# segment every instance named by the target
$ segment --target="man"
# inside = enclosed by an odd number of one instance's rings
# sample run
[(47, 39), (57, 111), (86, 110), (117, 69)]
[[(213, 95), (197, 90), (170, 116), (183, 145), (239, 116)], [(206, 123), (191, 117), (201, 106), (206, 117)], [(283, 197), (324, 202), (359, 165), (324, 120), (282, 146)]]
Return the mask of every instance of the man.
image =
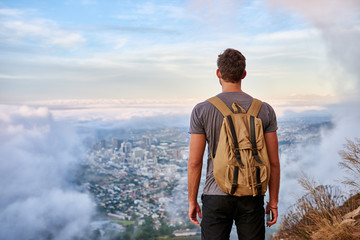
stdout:
[[(223, 116), (210, 102), (206, 101), (200, 103), (195, 106), (192, 112), (190, 124), (190, 150), (188, 162), (188, 183), (189, 217), (194, 224), (201, 225), (201, 230), (202, 239), (216, 239), (218, 240), (229, 239), (233, 221), (235, 222), (239, 239), (251, 239), (256, 240), (265, 238), (265, 225), (264, 196), (248, 196), (240, 197), (228, 195), (220, 190), (215, 181), (213, 173), (213, 165), (210, 154), (208, 154), (207, 161), (207, 171), (205, 185), (201, 199), (203, 205), (201, 210), (197, 200), (199, 185), (201, 177), (201, 172), (205, 147), (207, 142), (210, 151), (215, 155), (220, 133)], [(238, 51), (234, 49), (226, 49), (223, 53), (218, 56), (217, 62), (218, 68), (216, 72), (223, 92), (217, 95), (227, 106), (231, 108), (232, 103), (236, 102), (246, 110), (248, 110), (253, 99), (251, 96), (243, 92), (241, 86), (242, 80), (246, 75), (245, 64), (245, 57)], [(278, 211), (277, 207), (280, 177), (280, 168), (278, 152), (277, 127), (276, 116), (272, 107), (268, 104), (263, 102), (259, 112), (258, 116), (262, 121), (267, 150), (269, 157), (271, 173), (269, 183), (269, 201), (266, 207), (266, 214), (271, 210), (273, 214), (273, 220), (265, 222), (269, 227), (276, 223), (278, 215)], [(202, 218), (201, 224), (196, 217)]]

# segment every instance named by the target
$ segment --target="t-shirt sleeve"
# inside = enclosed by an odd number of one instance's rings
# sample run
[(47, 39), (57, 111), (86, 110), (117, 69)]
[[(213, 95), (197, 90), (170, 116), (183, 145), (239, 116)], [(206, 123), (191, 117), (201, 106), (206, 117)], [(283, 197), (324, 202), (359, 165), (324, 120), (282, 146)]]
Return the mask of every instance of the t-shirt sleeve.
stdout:
[(192, 111), (190, 119), (190, 124), (189, 133), (192, 134), (205, 134), (205, 131), (204, 124), (201, 118), (200, 114), (200, 110), (199, 105), (196, 105)]
[(268, 118), (269, 120), (267, 125), (265, 126), (264, 127), (264, 132), (266, 133), (273, 132), (277, 131), (278, 127), (277, 125), (277, 121), (276, 114), (274, 110), (270, 105), (265, 103), (267, 108), (267, 112)]

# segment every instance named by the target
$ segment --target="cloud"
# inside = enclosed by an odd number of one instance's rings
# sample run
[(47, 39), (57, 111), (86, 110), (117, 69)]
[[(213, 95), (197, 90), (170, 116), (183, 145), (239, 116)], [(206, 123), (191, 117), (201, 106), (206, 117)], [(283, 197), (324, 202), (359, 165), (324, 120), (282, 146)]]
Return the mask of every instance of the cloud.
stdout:
[(270, 41), (274, 43), (278, 43), (280, 42), (283, 44), (289, 42), (295, 42), (299, 41), (310, 40), (314, 38), (319, 36), (319, 32), (317, 30), (313, 29), (303, 29), (301, 30), (287, 30), (269, 33), (265, 33), (255, 36), (254, 41), (268, 42)]
[[(354, 102), (347, 102), (349, 103), (336, 104), (327, 108), (327, 113), (331, 115), (331, 120), (334, 125), (332, 129), (323, 128), (318, 142), (311, 142), (307, 141), (300, 145), (296, 146), (292, 146), (284, 153), (280, 155), (281, 165), (281, 170), (280, 207), (281, 212), (283, 212), (300, 197), (304, 192), (300, 185), (297, 183), (297, 179), (301, 176), (303, 172), (316, 180), (321, 184), (339, 185), (345, 173), (338, 165), (341, 159), (338, 153), (343, 149), (343, 145), (346, 143), (346, 139), (353, 139), (360, 136), (360, 129), (358, 126), (360, 119), (360, 112), (356, 111), (358, 108), (358, 103)], [(345, 187), (341, 188), (346, 191)]]
[(3, 39), (1, 42), (4, 41), (9, 44), (19, 44), (21, 40), (23, 42), (34, 41), (51, 46), (57, 46), (62, 48), (69, 49), (77, 47), (85, 43), (86, 39), (81, 34), (65, 30), (53, 21), (46, 19), (37, 19), (29, 18), (25, 15), (19, 10), (15, 9), (0, 9), (0, 17), (2, 14), (3, 18), (0, 22), (0, 34)]
[(141, 127), (148, 128), (165, 126), (187, 127), (189, 123), (189, 115), (194, 105), (201, 100), (192, 98), (186, 99), (142, 99), (83, 99), (43, 101), (35, 101), (26, 103), (33, 106), (45, 106), (50, 109), (55, 120), (71, 122), (82, 128), (94, 129), (97, 128), (104, 128), (108, 129), (115, 128), (129, 128), (127, 127), (137, 128)]
[(2, 191), (0, 202), (0, 238), (9, 240), (22, 239), (50, 239), (64, 240), (76, 237), (82, 237), (87, 229), (94, 210), (94, 205), (88, 194), (81, 192), (71, 183), (75, 177), (75, 172), (84, 153), (79, 136), (68, 126), (55, 121), (47, 108), (36, 108), (25, 106), (10, 106), (0, 105), (1, 112), (0, 117), (0, 173), (1, 177), (0, 186)]
[(1, 15), (6, 16), (8, 16), (17, 17), (22, 15), (23, 13), (23, 11), (16, 9), (0, 9), (0, 17)]
[(187, 22), (187, 18), (188, 16), (185, 8), (176, 5), (172, 3), (161, 3), (161, 4), (150, 1), (148, 1), (141, 3), (134, 3), (123, 8), (119, 9), (119, 13), (114, 16), (114, 18), (120, 20), (120, 25), (124, 26), (117, 28), (113, 27), (114, 30), (126, 31), (143, 34), (155, 33), (156, 34), (163, 34), (167, 35), (177, 33), (175, 34), (180, 34), (179, 30), (184, 30), (183, 27), (184, 22)]
[(195, 20), (200, 23), (202, 28), (207, 27), (211, 28), (215, 30), (218, 28), (222, 30), (227, 29), (231, 29), (230, 26), (232, 27), (235, 26), (235, 21), (239, 8), (244, 1), (228, 0), (222, 0), (224, 1), (216, 0), (187, 0), (187, 6), (189, 13), (189, 17)]
[[(93, 121), (98, 123), (103, 122), (99, 125), (108, 125), (112, 122), (125, 122), (131, 119), (152, 118), (156, 117), (170, 119), (172, 115), (179, 116), (188, 116), (191, 112), (192, 108), (199, 102), (203, 101), (207, 98), (198, 97), (194, 98), (175, 98), (153, 99), (138, 98), (136, 99), (129, 98), (109, 99), (64, 99), (40, 101), (27, 101), (23, 103), (33, 106), (45, 106), (51, 110), (53, 117), (57, 120), (85, 121), (89, 123)], [(295, 114), (303, 112), (306, 114), (310, 111), (329, 115), (328, 108), (339, 101), (337, 97), (333, 95), (294, 94), (281, 98), (263, 98), (262, 100), (271, 104), (275, 108), (278, 118), (288, 117), (291, 112)], [(156, 119), (151, 120), (156, 122)]]
[(274, 108), (278, 117), (285, 117), (290, 113), (288, 112), (293, 112), (297, 113), (309, 111), (315, 111), (317, 112), (322, 111), (327, 112), (328, 107), (338, 102), (339, 100), (337, 96), (331, 95), (306, 94), (293, 94), (287, 96), (283, 98), (270, 98), (267, 100), (264, 99), (264, 101), (268, 101)]
[(89, 28), (89, 30), (105, 31), (120, 32), (124, 33), (128, 32), (131, 33), (150, 34), (154, 33), (155, 34), (175, 34), (178, 32), (172, 29), (168, 29), (159, 27), (147, 27), (127, 26), (96, 26), (94, 27)]
[(281, 0), (269, 0), (271, 6), (283, 8), (294, 12), (303, 17), (319, 30), (324, 41), (327, 47), (330, 59), (333, 63), (334, 68), (332, 70), (333, 74), (337, 71), (338, 66), (342, 66), (342, 76), (337, 77), (342, 80), (337, 82), (337, 88), (340, 93), (345, 99), (350, 98), (359, 100), (360, 92), (360, 70), (357, 63), (360, 56), (360, 48), (357, 46), (360, 41), (360, 6), (359, 1), (353, 0), (336, 1), (334, 0), (330, 1), (322, 0), (318, 1), (302, 0), (289, 1)]

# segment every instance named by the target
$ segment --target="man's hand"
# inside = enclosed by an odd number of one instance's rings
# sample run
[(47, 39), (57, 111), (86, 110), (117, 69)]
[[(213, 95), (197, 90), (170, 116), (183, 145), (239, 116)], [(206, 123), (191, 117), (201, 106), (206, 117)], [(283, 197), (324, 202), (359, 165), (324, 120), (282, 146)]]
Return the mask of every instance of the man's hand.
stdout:
[(200, 224), (197, 218), (197, 214), (201, 220), (202, 216), (201, 215), (201, 209), (198, 203), (197, 202), (195, 203), (190, 203), (189, 206), (189, 217), (192, 223), (193, 223), (200, 226)]
[(266, 207), (266, 214), (269, 214), (271, 209), (272, 213), (272, 218), (271, 220), (266, 222), (266, 224), (269, 228), (270, 227), (276, 223), (277, 222), (278, 214), (278, 210), (277, 206), (271, 206), (269, 202)]

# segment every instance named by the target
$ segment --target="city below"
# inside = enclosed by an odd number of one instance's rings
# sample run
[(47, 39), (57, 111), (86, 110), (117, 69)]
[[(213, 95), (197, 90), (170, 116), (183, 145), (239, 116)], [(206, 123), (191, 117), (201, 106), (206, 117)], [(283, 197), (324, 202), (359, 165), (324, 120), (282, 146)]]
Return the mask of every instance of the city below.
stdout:
[[(188, 216), (187, 189), (187, 161), (189, 140), (190, 136), (185, 128), (173, 128), (139, 129), (120, 129), (112, 131), (99, 130), (98, 139), (89, 146), (88, 155), (82, 166), (79, 176), (80, 184), (90, 192), (97, 204), (98, 214), (92, 223), (93, 239), (154, 239), (154, 237), (170, 237), (160, 239), (199, 239), (200, 229), (189, 221)], [(329, 119), (299, 119), (280, 122), (278, 131), (280, 156), (284, 153), (293, 151), (292, 145), (318, 142), (321, 129), (332, 127)], [(203, 168), (202, 184), (204, 182), (206, 163)]]

